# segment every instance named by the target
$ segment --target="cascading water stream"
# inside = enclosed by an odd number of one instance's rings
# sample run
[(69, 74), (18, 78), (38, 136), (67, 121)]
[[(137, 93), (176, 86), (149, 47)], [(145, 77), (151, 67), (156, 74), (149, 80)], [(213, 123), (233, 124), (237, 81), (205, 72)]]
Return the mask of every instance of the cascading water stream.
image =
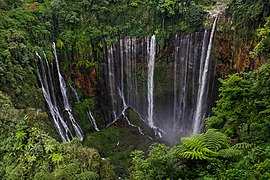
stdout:
[(108, 46), (108, 66), (109, 80), (110, 90), (110, 94), (112, 102), (112, 106), (113, 116), (114, 120), (117, 116), (116, 114), (115, 101), (116, 101), (115, 98), (114, 88), (115, 86), (114, 78), (115, 78), (114, 74), (113, 61), (113, 49), (111, 45), (109, 48)]
[(154, 67), (155, 61), (156, 47), (156, 43), (155, 36), (154, 34), (151, 38), (151, 41), (150, 46), (148, 51), (149, 53), (148, 70), (148, 90), (147, 96), (148, 102), (148, 122), (150, 126), (150, 127), (154, 127), (153, 114), (153, 108), (154, 104), (153, 100), (154, 82)]
[(200, 79), (198, 93), (197, 103), (196, 110), (193, 127), (192, 132), (192, 134), (196, 134), (200, 133), (201, 128), (201, 124), (203, 119), (205, 115), (203, 109), (203, 105), (205, 101), (204, 98), (205, 95), (206, 97), (206, 90), (207, 80), (209, 68), (210, 59), (211, 55), (212, 44), (215, 30), (217, 22), (218, 16), (219, 15), (217, 15), (212, 26), (212, 28), (210, 36), (210, 40), (209, 40), (207, 52), (205, 61), (202, 75), (200, 75)]
[(76, 100), (76, 102), (80, 102), (80, 100), (78, 95), (74, 87), (70, 84), (69, 83), (70, 88), (74, 95)]
[[(212, 88), (215, 80), (215, 75), (210, 73), (204, 75), (207, 65), (208, 71), (214, 72), (214, 64), (209, 60), (211, 50), (208, 46), (212, 46), (213, 36), (209, 30), (205, 30), (204, 32), (186, 33), (179, 34), (169, 40), (168, 45), (163, 49), (157, 49), (161, 53), (166, 52), (166, 55), (160, 53), (158, 63), (155, 62), (156, 51), (156, 45), (155, 36), (138, 39), (128, 37), (120, 39), (113, 44), (105, 46), (107, 56), (104, 60), (105, 67), (101, 71), (105, 76), (104, 89), (109, 95), (110, 101), (103, 102), (111, 119), (106, 119), (108, 123), (120, 117), (125, 117), (123, 114), (126, 108), (130, 107), (140, 115), (141, 119), (145, 119), (148, 125), (158, 134), (157, 129), (165, 131), (162, 134), (165, 140), (173, 143), (180, 137), (188, 136), (193, 133), (196, 113), (200, 112), (206, 116), (212, 105), (213, 99), (208, 99), (215, 96), (215, 91), (207, 90)], [(205, 98), (201, 98), (201, 102), (199, 103), (202, 90), (203, 90)], [(204, 106), (200, 111), (199, 108), (200, 103)], [(204, 78), (205, 84), (203, 89), (202, 83)], [(199, 118), (201, 123), (203, 118)], [(216, 26), (216, 22), (212, 25)], [(155, 77), (155, 85), (154, 82), (154, 75)]]
[(72, 113), (72, 109), (67, 96), (67, 87), (65, 81), (60, 72), (59, 64), (57, 55), (56, 51), (56, 47), (54, 42), (53, 44), (53, 51), (55, 58), (57, 69), (58, 76), (59, 80), (60, 88), (63, 100), (64, 106), (65, 111), (67, 112), (69, 116), (69, 120), (71, 121), (72, 125), (77, 136), (80, 140), (84, 140), (82, 139), (84, 138), (83, 133), (80, 127), (77, 123)]
[(123, 108), (124, 110), (127, 106), (123, 92), (119, 89), (121, 88), (118, 88), (118, 92), (123, 104)]
[[(77, 137), (81, 140), (83, 140), (83, 133), (80, 127), (76, 121), (72, 113), (72, 107), (68, 99), (66, 82), (65, 81), (61, 74), (58, 60), (56, 50), (55, 44), (53, 42), (53, 54), (54, 54), (57, 71), (57, 77), (54, 81), (58, 80), (59, 82), (61, 95), (62, 99), (56, 99), (56, 93), (51, 72), (50, 66), (47, 59), (46, 55), (43, 51), (44, 61), (37, 51), (36, 53), (39, 61), (37, 68), (37, 72), (38, 76), (41, 86), (44, 98), (46, 102), (48, 110), (48, 113), (56, 128), (59, 134), (63, 141), (70, 141), (73, 137), (72, 133), (70, 129), (72, 127), (68, 127), (68, 123), (65, 119), (63, 113), (67, 112), (69, 122), (70, 122)], [(88, 108), (87, 114), (91, 123), (96, 131), (99, 131), (97, 124), (94, 117)], [(75, 89), (70, 85), (69, 86), (71, 91), (74, 95), (77, 102), (80, 101), (77, 93)], [(63, 104), (58, 102), (63, 102)]]
[(48, 110), (54, 124), (59, 134), (63, 141), (70, 141), (72, 137), (71, 131), (69, 129), (61, 114), (57, 104), (56, 105), (56, 100), (53, 87), (52, 85), (53, 83), (52, 82), (49, 65), (46, 57), (45, 59), (47, 67), (47, 71), (49, 76), (49, 80), (47, 77), (45, 69), (44, 64), (40, 55), (36, 52), (36, 54), (38, 57), (41, 68), (40, 70), (38, 67), (38, 77), (40, 81), (42, 88), (44, 98), (47, 104)]
[(91, 123), (96, 131), (100, 131), (98, 127), (95, 119), (90, 110), (89, 108), (87, 111), (87, 113), (88, 117)]

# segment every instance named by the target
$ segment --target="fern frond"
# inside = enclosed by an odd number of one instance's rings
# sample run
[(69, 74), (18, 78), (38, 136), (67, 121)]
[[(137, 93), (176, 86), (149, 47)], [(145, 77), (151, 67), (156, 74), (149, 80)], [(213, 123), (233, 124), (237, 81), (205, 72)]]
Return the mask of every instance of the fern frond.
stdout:
[(242, 154), (242, 151), (237, 149), (229, 148), (227, 149), (223, 149), (219, 151), (219, 156), (226, 158), (230, 158), (238, 156)]
[(209, 156), (211, 156), (216, 153), (214, 152), (213, 152), (210, 150), (206, 148), (202, 149), (204, 150), (198, 151), (188, 151), (184, 152), (181, 154), (183, 158), (194, 160), (194, 159), (196, 160), (200, 159), (201, 160), (210, 160), (214, 159)]
[(203, 140), (204, 138), (200, 135), (201, 136), (196, 136), (189, 138), (183, 138), (181, 139), (184, 147), (186, 148), (184, 152), (181, 153), (181, 156), (187, 159), (195, 159), (206, 160), (211, 160), (213, 156), (217, 156), (218, 154), (207, 147), (207, 145)]
[(194, 151), (186, 151), (188, 152), (184, 152), (182, 155), (184, 158), (194, 160), (192, 159), (196, 159), (197, 161), (197, 159), (204, 160), (202, 159), (207, 159), (207, 158), (202, 152)]
[(208, 148), (214, 151), (217, 151), (227, 144), (227, 138), (224, 134), (220, 132), (215, 129), (209, 129), (204, 135), (204, 139), (206, 144)]
[(202, 141), (195, 137), (191, 137), (189, 138), (182, 138), (181, 140), (184, 146), (188, 149), (192, 151), (198, 151), (206, 147), (206, 144)]
[(234, 149), (241, 150), (249, 149), (253, 146), (251, 144), (245, 142), (239, 143), (238, 143), (231, 147)]

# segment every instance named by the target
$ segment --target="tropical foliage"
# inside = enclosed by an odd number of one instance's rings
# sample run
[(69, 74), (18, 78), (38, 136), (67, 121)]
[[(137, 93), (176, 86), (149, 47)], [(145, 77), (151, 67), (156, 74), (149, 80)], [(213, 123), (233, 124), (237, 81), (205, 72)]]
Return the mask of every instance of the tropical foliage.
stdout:
[(69, 68), (70, 75), (73, 72), (75, 67), (82, 67), (86, 68), (98, 66), (96, 62), (103, 58), (103, 51), (104, 37), (107, 37), (109, 44), (120, 36), (126, 36), (130, 35), (140, 37), (155, 33), (161, 44), (167, 37), (177, 32), (199, 30), (203, 28), (204, 11), (200, 4), (206, 5), (211, 3), (211, 1), (161, 0), (157, 1), (149, 0), (145, 1), (137, 0), (130, 1), (126, 0), (121, 1), (109, 0), (104, 1), (82, 0), (77, 1), (65, 0), (50, 0), (46, 1), (42, 0), (34, 1), (35, 0), (16, 1), (2, 0), (0, 3), (0, 14), (1, 18), (0, 23), (0, 81), (1, 85), (0, 90), (4, 92), (10, 96), (12, 101), (17, 108), (37, 107), (41, 108), (44, 103), (38, 85), (36, 78), (36, 59), (34, 51), (43, 49), (49, 57), (50, 56), (51, 44), (54, 40), (60, 50), (59, 53), (62, 67)]
[[(0, 179), (117, 179), (110, 162), (101, 158), (97, 150), (86, 147), (76, 139), (68, 143), (61, 143), (56, 140), (57, 136), (45, 113), (38, 108), (44, 108), (44, 102), (36, 79), (36, 58), (33, 51), (45, 51), (48, 56), (53, 56), (50, 52), (53, 40), (57, 44), (61, 66), (65, 76), (70, 77), (76, 68), (93, 68), (98, 72), (99, 62), (104, 56), (103, 51), (104, 43), (112, 44), (118, 37), (129, 36), (142, 37), (155, 34), (161, 47), (165, 39), (176, 33), (198, 31), (204, 28), (205, 8), (217, 2), (213, 0), (111, 0), (79, 0), (75, 1), (67, 0), (0, 0), (0, 142)], [(152, 145), (147, 152), (137, 150), (132, 153), (132, 166), (130, 170), (130, 179), (270, 179), (270, 82), (270, 66), (268, 62), (258, 70), (253, 72), (231, 75), (226, 79), (220, 80), (219, 98), (213, 111), (213, 115), (205, 120), (206, 132), (192, 137), (182, 138), (175, 146), (171, 147), (161, 144)], [(228, 5), (227, 18), (232, 24), (231, 30), (235, 32), (235, 37), (242, 41), (253, 37), (257, 33), (258, 44), (251, 55), (259, 55), (269, 59), (270, 35), (270, 0), (232, 0)], [(101, 154), (110, 158), (121, 175), (127, 175), (127, 169), (130, 164), (129, 152), (141, 146), (147, 146), (150, 142), (137, 140), (138, 136), (135, 131), (123, 128), (114, 127), (99, 134), (94, 133), (86, 139), (86, 145), (97, 148)], [(96, 98), (92, 97), (76, 105), (75, 114), (84, 114), (87, 109), (95, 104)], [(139, 145), (135, 145), (131, 143), (134, 139)], [(86, 130), (91, 130), (91, 126), (85, 126)], [(85, 114), (82, 121), (88, 121)], [(125, 157), (125, 161), (120, 160)]]
[(268, 179), (270, 174), (269, 167), (269, 156), (268, 152), (270, 147), (269, 140), (270, 131), (269, 116), (269, 97), (270, 67), (268, 63), (261, 67), (258, 71), (231, 76), (226, 80), (221, 81), (222, 85), (220, 89), (220, 98), (217, 102), (217, 106), (213, 110), (214, 116), (206, 119), (206, 133), (186, 138), (182, 138), (180, 143), (170, 148), (170, 147), (160, 144), (151, 147), (147, 155), (141, 151), (135, 151), (133, 154), (133, 164), (130, 179), (215, 179)]
[(75, 139), (71, 142), (67, 143), (60, 143), (46, 134), (44, 131), (34, 126), (30, 126), (28, 116), (22, 112), (14, 108), (9, 98), (4, 95), (0, 92), (0, 141), (0, 173), (1, 179), (21, 179), (25, 178), (30, 179), (105, 179), (115, 179), (115, 175), (110, 164), (106, 160), (102, 160), (97, 151), (83, 146), (80, 141)]
[[(270, 79), (270, 66), (269, 61), (256, 71), (252, 72), (231, 75), (225, 79), (220, 79), (221, 85), (219, 89), (219, 98), (213, 111), (213, 115), (205, 120), (206, 128), (206, 133), (186, 138), (182, 138), (180, 143), (170, 147), (161, 144), (151, 147), (147, 153), (140, 151), (133, 152), (133, 164), (130, 176), (131, 179), (255, 179), (269, 179), (270, 175), (269, 163), (270, 159), (269, 152), (270, 145), (269, 141), (270, 129), (269, 119), (270, 107), (269, 95)], [(265, 6), (259, 11), (251, 16), (246, 16), (245, 11), (242, 11), (242, 16), (235, 16), (243, 7), (250, 8), (254, 11), (254, 5), (258, 8), (269, 1), (264, 1), (257, 4), (253, 4), (249, 7), (248, 1), (240, 1), (232, 1), (230, 9), (237, 8), (233, 10), (233, 17), (238, 27), (237, 31), (242, 35), (247, 35), (247, 31), (243, 29), (250, 27), (244, 22), (248, 23), (250, 17), (255, 19), (265, 17), (268, 11)], [(268, 58), (269, 54), (268, 50), (270, 37), (269, 36), (269, 17), (263, 28), (260, 28), (257, 32), (259, 43), (251, 54), (262, 55)]]
[(227, 12), (228, 16), (231, 16), (235, 30), (235, 34), (236, 38), (248, 40), (250, 36), (254, 36), (255, 32), (255, 31), (258, 27), (264, 23), (266, 16), (267, 18), (270, 14), (270, 9), (269, 11), (270, 2), (267, 0), (256, 0), (252, 1), (248, 0), (232, 0), (229, 5), (228, 11)]

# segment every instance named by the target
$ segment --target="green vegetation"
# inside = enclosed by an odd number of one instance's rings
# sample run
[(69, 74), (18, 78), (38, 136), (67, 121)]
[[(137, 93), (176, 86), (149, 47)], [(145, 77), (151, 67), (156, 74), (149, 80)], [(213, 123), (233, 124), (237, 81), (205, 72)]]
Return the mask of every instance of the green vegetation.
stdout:
[(158, 144), (150, 148), (147, 157), (143, 151), (135, 151), (133, 154), (133, 165), (130, 178), (133, 179), (212, 179), (270, 179), (270, 158), (269, 154), (270, 146), (269, 141), (270, 137), (270, 123), (269, 119), (270, 111), (270, 94), (269, 90), (270, 84), (270, 65), (267, 63), (258, 70), (259, 71), (230, 76), (227, 80), (222, 80), (222, 85), (220, 89), (220, 97), (214, 110), (214, 116), (206, 119), (206, 125), (207, 129), (206, 133), (187, 138), (182, 138), (180, 143), (172, 147), (168, 147), (162, 144)]
[(14, 108), (9, 98), (5, 96), (0, 92), (0, 141), (0, 158), (0, 175), (2, 179), (20, 179), (24, 178), (31, 179), (115, 179), (115, 175), (110, 164), (105, 160), (101, 159), (97, 151), (83, 146), (79, 140), (75, 139), (71, 142), (67, 143), (60, 143), (46, 134), (44, 131), (34, 126), (30, 126), (28, 116)]
[(231, 17), (235, 32), (235, 37), (240, 40), (248, 40), (252, 36), (254, 37), (256, 29), (262, 25), (267, 17), (270, 15), (270, 4), (268, 0), (252, 0), (254, 1), (248, 0), (232, 0), (229, 5), (229, 7), (227, 11), (227, 15)]
[(43, 104), (41, 93), (38, 89), (35, 67), (36, 58), (33, 51), (43, 49), (50, 58), (51, 43), (55, 41), (59, 49), (60, 62), (64, 68), (69, 68), (71, 74), (75, 67), (83, 67), (87, 68), (93, 66), (97, 69), (98, 65), (97, 62), (103, 58), (103, 51), (104, 37), (108, 37), (108, 44), (112, 43), (117, 38), (123, 36), (129, 36), (143, 37), (149, 35), (156, 34), (160, 44), (172, 34), (178, 33), (184, 31), (193, 31), (203, 29), (204, 10), (200, 5), (208, 5), (213, 2), (209, 0), (200, 1), (172, 0), (161, 0), (157, 1), (149, 0), (144, 1), (140, 0), (121, 0), (123, 1), (111, 0), (102, 1), (88, 0), (73, 1), (71, 0), (40, 0), (36, 1), (32, 0), (18, 1), (0, 0), (0, 13), (1, 17), (0, 24), (0, 81), (1, 85), (0, 90), (8, 94), (16, 107), (20, 108), (35, 107), (41, 108)]
[[(128, 125), (127, 121), (123, 119), (119, 119), (119, 120), (106, 129), (102, 129), (100, 132), (96, 132), (88, 134), (85, 143), (88, 147), (91, 147), (97, 149), (102, 157), (104, 157), (109, 160), (118, 176), (123, 177), (128, 177), (128, 169), (131, 165), (132, 158), (130, 154), (132, 151), (139, 150), (147, 150), (149, 146), (153, 143), (153, 140), (141, 134), (137, 128), (132, 126)], [(141, 126), (144, 133), (150, 133), (149, 129), (143, 128), (147, 126), (140, 123), (139, 118), (136, 113), (131, 110), (127, 110), (127, 115), (130, 120), (132, 124)]]
[[(256, 71), (232, 75), (225, 79), (221, 80), (220, 94), (212, 116), (206, 119), (206, 133), (187, 138), (182, 138), (175, 146), (171, 147), (157, 143), (153, 145), (147, 150), (152, 141), (138, 133), (137, 129), (129, 126), (124, 122), (118, 124), (94, 133), (85, 111), (90, 107), (96, 115), (98, 123), (104, 126), (100, 111), (94, 108), (97, 97), (84, 97), (80, 103), (75, 104), (74, 114), (81, 120), (79, 122), (86, 134), (86, 140), (82, 143), (76, 139), (68, 143), (60, 143), (57, 135), (44, 110), (44, 103), (36, 76), (36, 58), (34, 54), (35, 50), (45, 51), (49, 60), (52, 59), (51, 47), (52, 41), (56, 42), (62, 71), (67, 80), (72, 84), (72, 74), (76, 68), (85, 69), (94, 68), (98, 71), (99, 64), (104, 56), (103, 51), (104, 43), (112, 44), (117, 38), (127, 36), (143, 37), (155, 34), (161, 48), (165, 40), (175, 33), (199, 31), (204, 28), (205, 22), (206, 10), (213, 9), (214, 0), (103, 0), (45, 0), (0, 0), (0, 145), (0, 178), (5, 179), (116, 179), (116, 175), (133, 179), (270, 179), (270, 96), (270, 66), (269, 62)], [(270, 37), (270, 2), (263, 0), (232, 0), (228, 5), (225, 22), (232, 21), (228, 31), (233, 31), (236, 40), (241, 41), (256, 37), (259, 43), (254, 50), (250, 52), (251, 56), (263, 56), (269, 59)], [(129, 110), (128, 115), (132, 123), (144, 126), (135, 113)], [(169, 77), (164, 76), (154, 80), (166, 83)], [(160, 67), (167, 65), (163, 62), (157, 66), (157, 74), (162, 74)], [(156, 86), (158, 94), (162, 86)], [(152, 134), (146, 127), (144, 130)]]
[(146, 137), (145, 137), (139, 133), (138, 129), (126, 126), (120, 127), (115, 126), (105, 129), (101, 130), (101, 132), (95, 132), (88, 135), (86, 141), (88, 147), (94, 148), (98, 150), (102, 157), (104, 157), (109, 160), (112, 165), (118, 176), (123, 177), (128, 177), (128, 169), (131, 165), (131, 161), (132, 159), (130, 155), (132, 151), (138, 149), (143, 150), (147, 150), (152, 141)]
[[(221, 86), (219, 90), (219, 99), (213, 111), (213, 115), (205, 120), (206, 128), (206, 133), (187, 138), (182, 138), (181, 141), (172, 147), (169, 147), (162, 144), (158, 144), (151, 146), (147, 153), (140, 151), (133, 151), (133, 164), (129, 179), (214, 179), (270, 179), (270, 158), (269, 154), (270, 146), (269, 139), (270, 133), (270, 123), (269, 119), (270, 115), (270, 94), (269, 90), (270, 84), (270, 64), (268, 62), (259, 69), (253, 72), (232, 75), (225, 79), (221, 79)], [(254, 52), (250, 52), (251, 55), (262, 55), (269, 57), (268, 46), (269, 48), (269, 17), (266, 24), (257, 31), (259, 43), (255, 48)]]
[(269, 33), (270, 25), (270, 17), (268, 17), (266, 22), (263, 27), (257, 30), (257, 34), (258, 38), (260, 41), (257, 45), (254, 50), (254, 53), (257, 55), (265, 55), (267, 59), (268, 57), (269, 59), (270, 50), (269, 52), (270, 46), (270, 31)]

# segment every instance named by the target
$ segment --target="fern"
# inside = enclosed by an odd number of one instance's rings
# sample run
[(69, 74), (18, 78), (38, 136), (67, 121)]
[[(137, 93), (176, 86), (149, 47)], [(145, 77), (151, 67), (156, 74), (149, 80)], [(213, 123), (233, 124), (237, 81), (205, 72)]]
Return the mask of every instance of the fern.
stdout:
[(242, 154), (242, 151), (237, 149), (229, 148), (227, 149), (223, 149), (219, 151), (219, 156), (223, 157), (224, 158), (230, 158), (238, 156)]
[(234, 149), (241, 150), (249, 149), (253, 146), (251, 144), (245, 142), (239, 143), (238, 143), (231, 147)]
[(99, 175), (95, 172), (91, 171), (85, 171), (87, 172), (83, 172), (75, 177), (77, 178), (75, 179), (82, 180), (95, 180), (99, 179)]
[(214, 158), (211, 158), (206, 155), (208, 151), (209, 154), (209, 152), (207, 148), (203, 151), (187, 151), (183, 153), (182, 154), (182, 155), (184, 158), (194, 160), (194, 159), (196, 160), (200, 159), (201, 160), (211, 160)]
[(219, 132), (215, 129), (210, 129), (204, 134), (203, 138), (204, 136), (204, 140), (206, 143), (208, 148), (214, 151), (217, 151), (227, 144), (227, 138), (223, 133)]
[(196, 135), (196, 136), (189, 138), (182, 138), (182, 143), (185, 148), (184, 152), (181, 153), (181, 156), (187, 159), (189, 159), (212, 160), (213, 158), (214, 157), (220, 155), (217, 151), (223, 147), (227, 146), (227, 137), (222, 133), (214, 129), (210, 129), (204, 134)]
[(217, 153), (207, 148), (207, 147), (206, 143), (201, 140), (202, 137), (200, 136), (196, 136), (194, 137), (188, 138), (184, 138), (180, 139), (182, 140), (183, 145), (186, 149), (182, 154), (181, 152), (181, 156), (187, 159), (195, 159), (206, 160), (211, 160), (212, 158), (210, 157), (218, 155)]
[(53, 176), (54, 174), (54, 179), (60, 179), (58, 180), (68, 179), (68, 180), (73, 178), (73, 173), (66, 171), (62, 169), (58, 169), (54, 171)]
[(206, 144), (202, 141), (195, 137), (190, 137), (192, 138), (183, 138), (181, 139), (184, 146), (190, 150), (197, 151), (198, 151), (206, 147)]

